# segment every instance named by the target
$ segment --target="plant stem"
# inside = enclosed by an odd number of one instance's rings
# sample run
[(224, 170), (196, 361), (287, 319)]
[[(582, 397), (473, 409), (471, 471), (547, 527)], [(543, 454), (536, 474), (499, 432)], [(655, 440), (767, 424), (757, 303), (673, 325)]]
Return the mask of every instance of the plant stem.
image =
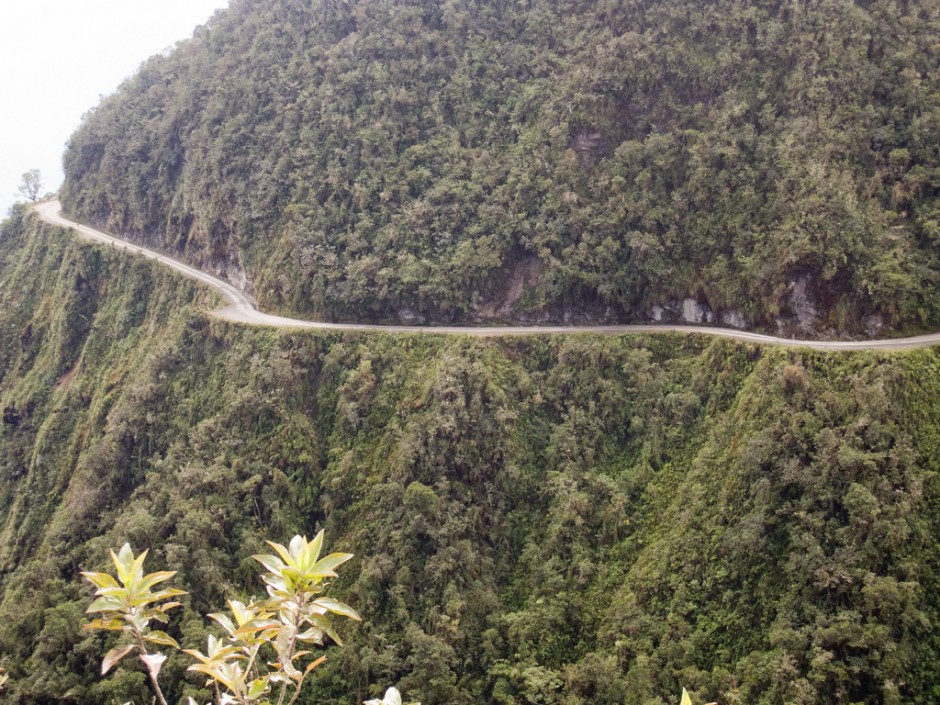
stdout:
[[(294, 650), (296, 647), (296, 639), (301, 621), (301, 612), (305, 598), (305, 593), (301, 592), (295, 599), (297, 608), (293, 615), (293, 628), (289, 645), (286, 655), (288, 663), (292, 662)], [(282, 705), (287, 691), (287, 683), (283, 683), (277, 705)], [(298, 688), (290, 702), (293, 703), (296, 699), (299, 692), (299, 684)]]
[[(168, 705), (157, 680), (150, 667), (145, 665), (146, 669), (156, 696), (161, 705)], [(149, 654), (146, 648), (144, 640), (141, 633), (135, 629), (134, 633), (137, 639), (138, 645), (142, 656), (147, 656)]]
[(300, 693), (303, 683), (304, 678), (302, 676), (301, 680), (297, 684), (295, 692), (292, 697), (288, 704), (289, 705), (294, 705)]
[(254, 667), (255, 661), (261, 646), (260, 642), (253, 648), (248, 664), (245, 669), (246, 678), (251, 678), (252, 674), (252, 670)]

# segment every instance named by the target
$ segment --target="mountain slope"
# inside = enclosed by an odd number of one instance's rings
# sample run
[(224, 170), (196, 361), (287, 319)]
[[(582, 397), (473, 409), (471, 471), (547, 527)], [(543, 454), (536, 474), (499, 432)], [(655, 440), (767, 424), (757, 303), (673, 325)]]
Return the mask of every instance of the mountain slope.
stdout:
[(149, 60), (135, 77), (88, 115), (66, 150), (63, 200), (69, 212), (212, 266), (277, 310), (349, 320), (601, 319), (632, 320), (680, 314), (683, 299), (694, 299), (690, 314), (764, 327), (841, 333), (939, 324), (936, 241), (940, 234), (940, 127), (939, 10), (933, 0), (823, 0), (814, 3), (664, 0), (468, 2), (348, 0), (238, 0), (172, 52)]
[[(151, 546), (153, 565), (180, 571), (178, 582), (191, 593), (168, 630), (191, 648), (205, 642), (205, 613), (220, 608), (225, 596), (261, 590), (250, 557), (264, 542), (325, 527), (332, 547), (357, 554), (334, 590), (364, 615), (364, 623), (343, 631), (348, 646), (330, 652), (307, 702), (352, 705), (392, 682), (426, 705), (466, 703), (570, 705), (672, 702), (681, 683), (704, 702), (927, 703), (936, 700), (940, 574), (937, 544), (940, 368), (936, 350), (830, 355), (672, 336), (577, 336), (496, 340), (367, 334), (287, 333), (245, 328), (207, 318), (197, 291), (153, 264), (80, 243), (19, 213), (0, 227), (0, 394), (0, 654), (12, 674), (10, 698), (19, 703), (145, 702), (144, 674), (129, 670), (101, 680), (97, 666), (110, 642), (80, 628), (90, 591), (76, 579), (78, 570), (103, 567), (109, 545)], [(164, 669), (171, 696), (209, 699), (174, 656)]]

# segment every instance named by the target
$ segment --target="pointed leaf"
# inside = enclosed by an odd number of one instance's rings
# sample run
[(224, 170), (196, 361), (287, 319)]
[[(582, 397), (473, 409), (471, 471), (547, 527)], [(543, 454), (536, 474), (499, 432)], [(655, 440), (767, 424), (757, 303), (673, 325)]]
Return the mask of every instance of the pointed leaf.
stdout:
[(143, 578), (143, 564), (149, 550), (145, 550), (134, 559), (131, 568), (130, 578), (136, 585)]
[(241, 627), (235, 630), (234, 635), (237, 638), (254, 635), (260, 632), (269, 639), (272, 637), (267, 633), (279, 630), (283, 625), (278, 621), (267, 619), (262, 620), (253, 620)]
[(176, 571), (159, 571), (145, 576), (140, 583), (138, 587), (141, 590), (147, 590), (159, 583), (169, 579), (176, 575)]
[(81, 572), (82, 576), (94, 584), (98, 588), (103, 589), (107, 588), (116, 589), (121, 589), (114, 577), (106, 573), (92, 572)]
[(101, 675), (104, 675), (125, 656), (136, 648), (135, 644), (130, 644), (114, 648), (107, 653), (102, 661), (101, 670)]
[(222, 613), (213, 613), (206, 615), (211, 619), (212, 619), (222, 626), (230, 636), (234, 636), (236, 628), (232, 620), (229, 616)]
[(200, 672), (219, 682), (227, 688), (231, 690), (235, 690), (236, 686), (235, 682), (225, 674), (221, 673), (215, 668), (203, 663), (195, 664), (188, 667), (186, 671)]
[(121, 631), (126, 627), (123, 621), (115, 619), (111, 620), (107, 620), (95, 619), (83, 625), (83, 628), (88, 629), (96, 629)]
[(311, 628), (297, 635), (297, 639), (302, 642), (313, 642), (318, 644), (322, 644), (322, 641), (325, 631), (317, 628)]
[(310, 568), (318, 562), (322, 548), (324, 537), (324, 530), (321, 530), (313, 540), (307, 544), (308, 563), (304, 570), (310, 570)]
[(298, 565), (304, 551), (308, 545), (305, 536), (296, 535), (289, 541), (289, 553), (295, 565)]
[(286, 565), (296, 565), (294, 559), (289, 551), (282, 545), (275, 542), (267, 541), (267, 542), (279, 555), (282, 558)]
[(257, 555), (253, 555), (252, 558), (262, 564), (270, 573), (278, 574), (286, 567), (285, 563), (277, 557), (269, 554), (261, 554)]
[(324, 655), (308, 665), (305, 670), (305, 675), (308, 674), (328, 659)]
[(239, 601), (235, 600), (230, 600), (229, 602), (230, 608), (238, 626), (241, 626), (257, 616), (254, 609), (247, 607)]
[(164, 632), (159, 630), (153, 630), (144, 636), (145, 640), (154, 643), (165, 646), (169, 646), (174, 648), (179, 649), (180, 647), (176, 640), (171, 637)]
[[(192, 649), (183, 649), (182, 652), (195, 658), (203, 663), (208, 663), (213, 659), (201, 653), (200, 651)], [(186, 670), (196, 670), (191, 667)]]
[(310, 572), (317, 577), (336, 577), (335, 568), (353, 558), (353, 554), (343, 553), (333, 553), (318, 561), (312, 568)]
[(116, 569), (119, 581), (126, 586), (131, 572), (134, 559), (133, 553), (130, 547), (129, 543), (125, 543), (116, 555), (112, 549), (110, 554)]
[(314, 604), (324, 608), (333, 613), (338, 614), (357, 621), (361, 621), (361, 618), (355, 610), (341, 602), (327, 597), (315, 599)]
[(175, 602), (166, 603), (155, 607), (154, 610), (158, 612), (164, 613), (169, 610), (178, 607), (182, 606), (182, 603), (173, 601)]
[(102, 596), (93, 601), (90, 606), (86, 609), (86, 613), (90, 613), (114, 611), (121, 611), (125, 606), (122, 600), (112, 596)]

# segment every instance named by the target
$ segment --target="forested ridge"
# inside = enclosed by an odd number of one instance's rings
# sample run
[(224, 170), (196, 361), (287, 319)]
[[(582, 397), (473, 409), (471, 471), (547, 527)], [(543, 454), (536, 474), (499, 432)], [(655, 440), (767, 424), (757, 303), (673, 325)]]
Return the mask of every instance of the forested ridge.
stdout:
[[(486, 340), (405, 335), (290, 333), (246, 328), (212, 319), (200, 290), (152, 264), (79, 242), (18, 210), (0, 226), (0, 661), (11, 673), (7, 698), (18, 703), (149, 702), (144, 673), (130, 666), (101, 679), (97, 666), (112, 640), (81, 628), (90, 593), (77, 571), (104, 569), (108, 546), (150, 547), (153, 564), (180, 572), (174, 582), (189, 592), (167, 630), (188, 648), (204, 644), (208, 624), (201, 615), (233, 595), (247, 597), (260, 591), (252, 554), (264, 552), (264, 542), (325, 528), (333, 548), (356, 553), (332, 591), (364, 616), (361, 626), (344, 627), (345, 648), (330, 648), (304, 702), (352, 705), (394, 683), (423, 704), (549, 705), (671, 703), (682, 684), (702, 703), (931, 703), (938, 697), (940, 584), (937, 467), (940, 445), (940, 360), (935, 349), (889, 354), (823, 354), (677, 336), (568, 336)], [(169, 699), (208, 697), (177, 654), (163, 667)]]
[[(81, 628), (91, 592), (78, 572), (106, 570), (107, 550), (128, 543), (187, 592), (165, 630), (187, 648), (201, 648), (215, 628), (203, 616), (232, 597), (245, 600), (262, 592), (253, 555), (267, 552), (265, 542), (326, 531), (331, 549), (355, 554), (329, 591), (364, 617), (342, 629), (345, 647), (331, 646), (297, 705), (354, 705), (394, 685), (423, 705), (669, 705), (684, 686), (699, 704), (927, 705), (940, 699), (940, 358), (935, 347), (900, 353), (828, 354), (674, 335), (568, 335), (499, 339), (257, 329), (214, 319), (215, 297), (157, 265), (79, 241), (17, 208), (0, 228), (0, 664), (10, 672), (5, 698), (22, 705), (150, 702), (146, 675), (129, 660), (102, 679), (99, 664), (116, 639)], [(87, 115), (65, 150), (65, 212), (222, 273), (271, 311), (355, 321), (635, 321), (683, 316), (790, 333), (845, 336), (940, 328), (940, 5), (934, 0), (660, 0), (235, 0), (190, 38), (155, 58)], [(211, 699), (181, 653), (173, 653), (160, 674), (169, 703)]]
[(67, 212), (225, 272), (273, 310), (345, 320), (636, 320), (679, 314), (686, 299), (688, 315), (760, 328), (847, 334), (940, 325), (937, 287), (940, 202), (940, 9), (934, 0), (692, 1), (580, 0), (235, 0), (176, 49), (145, 62), (138, 74), (88, 115), (67, 146), (63, 198)]

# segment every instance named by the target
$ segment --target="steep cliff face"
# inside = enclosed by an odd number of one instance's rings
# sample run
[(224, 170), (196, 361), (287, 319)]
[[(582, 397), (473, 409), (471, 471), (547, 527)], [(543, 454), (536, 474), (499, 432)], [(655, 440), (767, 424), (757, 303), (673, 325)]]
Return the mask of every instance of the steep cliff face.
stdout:
[[(191, 593), (168, 629), (189, 647), (205, 642), (205, 612), (221, 608), (225, 597), (261, 591), (249, 558), (271, 540), (324, 527), (333, 547), (357, 553), (335, 591), (365, 616), (319, 671), (309, 702), (353, 704), (369, 695), (368, 686), (395, 682), (426, 705), (496, 703), (606, 704), (672, 702), (680, 682), (701, 698), (756, 703), (931, 702), (938, 672), (940, 574), (937, 570), (940, 361), (933, 350), (887, 355), (825, 355), (674, 337), (568, 337), (498, 340), (276, 332), (229, 325), (206, 317), (197, 290), (148, 263), (73, 242), (64, 233), (16, 216), (0, 227), (0, 650), (15, 703), (146, 702), (144, 674), (127, 670), (101, 680), (96, 665), (110, 642), (80, 628), (88, 595), (76, 571), (103, 566), (108, 546), (151, 547), (153, 564), (180, 571), (178, 582)], [(200, 679), (188, 680), (176, 655), (164, 667), (170, 695), (208, 700)]]
[[(637, 321), (684, 298), (755, 325), (840, 333), (861, 332), (872, 315), (894, 328), (940, 324), (936, 293), (940, 203), (939, 9), (933, 0), (835, 0), (809, 3), (676, 0), (528, 1), (233, 0), (232, 6), (168, 55), (156, 57), (86, 118), (67, 149), (64, 201), (73, 214), (179, 252), (251, 289), (267, 307), (345, 319), (601, 318)], [(538, 273), (507, 309), (504, 284), (535, 258)], [(794, 297), (794, 283), (807, 282), (801, 297)]]

